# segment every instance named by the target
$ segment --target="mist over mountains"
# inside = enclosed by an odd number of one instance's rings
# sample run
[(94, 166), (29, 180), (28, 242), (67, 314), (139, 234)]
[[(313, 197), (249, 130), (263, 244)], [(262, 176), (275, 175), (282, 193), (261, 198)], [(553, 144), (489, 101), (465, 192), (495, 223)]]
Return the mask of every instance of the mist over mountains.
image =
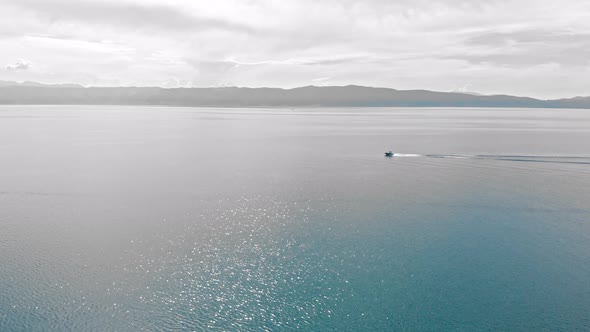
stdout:
[(14, 87), (14, 86), (27, 87), (40, 87), (63, 88), (83, 88), (83, 86), (78, 84), (46, 84), (30, 81), (25, 81), (21, 83), (12, 81), (1, 81), (0, 79), (0, 87), (5, 87), (9, 86)]
[(47, 85), (34, 82), (25, 82), (21, 83), (0, 81), (0, 104), (42, 104), (65, 105), (83, 104), (92, 105), (149, 105), (227, 107), (512, 107), (535, 108), (590, 108), (590, 97), (578, 97), (566, 99), (544, 100), (506, 95), (480, 95), (471, 93), (439, 92), (424, 90), (398, 90), (387, 88), (378, 88), (352, 85), (346, 86), (309, 86), (291, 89), (269, 88), (245, 88), (231, 87), (209, 88), (172, 88), (148, 87), (84, 87), (73, 84)]

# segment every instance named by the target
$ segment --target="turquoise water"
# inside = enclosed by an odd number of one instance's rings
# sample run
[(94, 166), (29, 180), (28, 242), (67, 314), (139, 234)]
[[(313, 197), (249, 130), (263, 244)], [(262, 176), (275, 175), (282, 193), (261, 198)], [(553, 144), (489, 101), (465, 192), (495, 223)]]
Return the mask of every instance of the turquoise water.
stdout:
[[(259, 331), (263, 330), (364, 331), (557, 331), (590, 330), (590, 110), (468, 109), (233, 109), (59, 106), (1, 106), (0, 119), (0, 331)], [(397, 155), (384, 159), (383, 152), (390, 149)]]

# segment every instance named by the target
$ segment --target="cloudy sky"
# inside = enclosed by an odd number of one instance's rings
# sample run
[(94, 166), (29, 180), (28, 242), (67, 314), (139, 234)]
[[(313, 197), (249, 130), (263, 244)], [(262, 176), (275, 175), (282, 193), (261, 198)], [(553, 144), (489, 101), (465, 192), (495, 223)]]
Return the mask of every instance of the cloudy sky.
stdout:
[(361, 0), (184, 0), (1, 0), (0, 7), (0, 80), (32, 80), (47, 83), (76, 83), (95, 86), (153, 86), (176, 87), (227, 86), (267, 86), (288, 88), (309, 85), (342, 85), (353, 84), (396, 88), (478, 92), (488, 94), (502, 93), (547, 98), (590, 95), (590, 0)]

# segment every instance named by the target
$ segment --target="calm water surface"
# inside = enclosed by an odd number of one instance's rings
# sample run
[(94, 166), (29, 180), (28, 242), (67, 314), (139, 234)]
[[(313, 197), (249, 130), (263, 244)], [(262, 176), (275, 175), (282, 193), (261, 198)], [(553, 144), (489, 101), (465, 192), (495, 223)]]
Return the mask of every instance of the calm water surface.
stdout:
[[(318, 331), (557, 331), (590, 330), (590, 110), (468, 109), (231, 109), (59, 106), (1, 106), (0, 111), (0, 331), (276, 331), (300, 329)], [(383, 151), (391, 149), (398, 154), (384, 159)]]

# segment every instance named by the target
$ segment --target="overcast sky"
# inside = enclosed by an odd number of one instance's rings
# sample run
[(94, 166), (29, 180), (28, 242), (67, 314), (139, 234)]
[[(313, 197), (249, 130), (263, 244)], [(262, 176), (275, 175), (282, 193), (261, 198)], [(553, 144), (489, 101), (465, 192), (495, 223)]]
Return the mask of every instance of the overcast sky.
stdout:
[(590, 0), (522, 0), (514, 1), (492, 0), (273, 0), (185, 0), (0, 0), (0, 80), (32, 80), (47, 83), (77, 83), (96, 86), (152, 86), (175, 87), (227, 86), (266, 86), (287, 88), (309, 85), (342, 85), (353, 84), (408, 89), (425, 89), (443, 91), (469, 91), (490, 94), (502, 93), (547, 98), (590, 95)]

